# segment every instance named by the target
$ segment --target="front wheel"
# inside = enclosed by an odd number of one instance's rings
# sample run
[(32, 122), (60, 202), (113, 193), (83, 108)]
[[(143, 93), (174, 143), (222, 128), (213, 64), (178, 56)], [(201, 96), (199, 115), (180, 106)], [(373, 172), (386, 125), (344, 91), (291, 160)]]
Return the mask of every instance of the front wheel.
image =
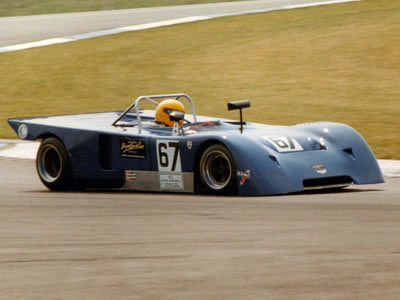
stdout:
[(54, 191), (71, 189), (71, 173), (69, 167), (69, 157), (67, 152), (63, 144), (60, 140), (56, 138), (51, 137), (42, 141), (37, 154), (36, 161), (36, 166), (38, 174), (43, 184), (49, 189)]
[(219, 194), (236, 194), (235, 179), (235, 166), (231, 154), (227, 148), (220, 144), (214, 144), (207, 148), (202, 155), (199, 165), (199, 174), (204, 191)]

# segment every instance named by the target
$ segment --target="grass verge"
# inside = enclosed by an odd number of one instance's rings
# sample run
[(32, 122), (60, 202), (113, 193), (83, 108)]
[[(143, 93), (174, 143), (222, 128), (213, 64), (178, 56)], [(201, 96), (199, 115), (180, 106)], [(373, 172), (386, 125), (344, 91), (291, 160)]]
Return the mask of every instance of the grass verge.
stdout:
[(236, 114), (225, 111), (227, 100), (251, 99), (252, 107), (244, 112), (245, 118), (250, 121), (277, 124), (287, 124), (323, 120), (343, 122), (355, 127), (368, 141), (379, 158), (400, 159), (400, 90), (400, 18), (400, 2), (396, 0), (365, 0), (361, 2), (244, 16), (225, 18), (111, 36), (0, 55), (0, 71), (3, 77), (0, 83), (0, 136), (6, 138), (16, 137), (5, 122), (7, 117), (54, 114), (61, 114), (123, 109), (139, 95), (161, 93), (186, 92), (196, 100), (198, 114), (235, 118)]
[(0, 0), (0, 17), (9, 16), (21, 16), (41, 14), (61, 13), (105, 10), (150, 7), (178, 5), (198, 4), (222, 2), (244, 1), (242, 0), (84, 0), (86, 1), (78, 0)]

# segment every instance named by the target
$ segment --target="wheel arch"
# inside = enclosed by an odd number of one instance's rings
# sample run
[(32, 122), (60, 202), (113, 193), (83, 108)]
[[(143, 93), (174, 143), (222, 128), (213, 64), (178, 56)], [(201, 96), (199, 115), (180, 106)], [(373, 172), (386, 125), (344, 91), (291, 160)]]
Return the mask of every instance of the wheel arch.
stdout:
[(49, 132), (45, 132), (36, 137), (35, 141), (39, 141), (42, 142), (49, 138), (54, 138), (60, 141), (64, 147), (69, 157), (71, 156), (71, 155), (66, 146), (66, 145), (61, 137), (53, 133)]
[(43, 133), (36, 137), (35, 140), (38, 141), (38, 140), (42, 141), (48, 138), (55, 138), (61, 141), (64, 145), (65, 146), (64, 142), (63, 141), (60, 137), (53, 133), (48, 132), (44, 132), (46, 133)]

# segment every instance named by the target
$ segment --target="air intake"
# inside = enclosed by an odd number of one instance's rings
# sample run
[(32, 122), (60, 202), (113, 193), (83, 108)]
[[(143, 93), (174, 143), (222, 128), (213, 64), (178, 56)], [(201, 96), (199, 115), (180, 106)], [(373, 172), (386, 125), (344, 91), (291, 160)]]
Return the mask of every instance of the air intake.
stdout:
[(342, 151), (346, 153), (354, 159), (355, 159), (355, 156), (352, 148), (344, 148), (346, 149), (342, 149), (344, 150)]
[(303, 180), (303, 185), (305, 190), (321, 189), (338, 188), (345, 187), (350, 185), (354, 183), (351, 177), (347, 176), (337, 176), (335, 177), (327, 177), (323, 178), (309, 179)]

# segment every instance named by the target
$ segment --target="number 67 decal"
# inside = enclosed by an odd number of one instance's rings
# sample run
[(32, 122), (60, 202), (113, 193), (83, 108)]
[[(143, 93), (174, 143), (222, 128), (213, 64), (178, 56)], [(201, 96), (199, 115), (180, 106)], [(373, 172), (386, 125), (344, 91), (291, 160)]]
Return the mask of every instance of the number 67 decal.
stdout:
[(278, 152), (287, 152), (302, 151), (304, 150), (300, 144), (299, 142), (298, 142), (293, 138), (285, 136), (264, 136), (263, 138), (269, 141), (275, 148)]
[(179, 141), (175, 140), (157, 140), (156, 143), (157, 150), (157, 154), (158, 170), (166, 172), (182, 172), (179, 145)]

